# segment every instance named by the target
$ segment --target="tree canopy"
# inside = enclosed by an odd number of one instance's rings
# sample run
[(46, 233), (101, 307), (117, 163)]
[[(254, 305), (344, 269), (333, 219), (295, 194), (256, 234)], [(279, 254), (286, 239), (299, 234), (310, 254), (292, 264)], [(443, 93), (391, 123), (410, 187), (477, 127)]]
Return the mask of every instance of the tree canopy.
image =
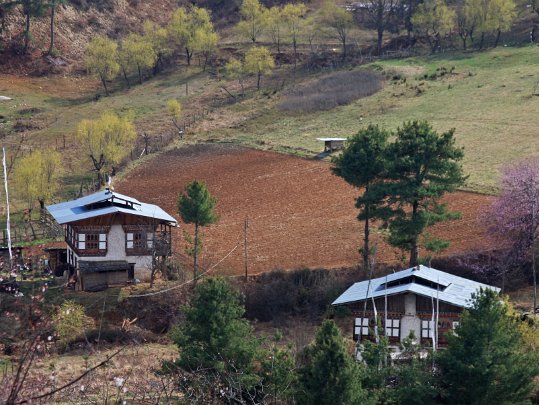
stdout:
[(241, 21), (238, 23), (237, 28), (240, 33), (250, 39), (254, 43), (255, 43), (267, 25), (267, 9), (261, 4), (259, 0), (243, 0), (240, 10), (241, 16)]
[(391, 162), (389, 182), (370, 190), (375, 193), (387, 193), (389, 203), (394, 209), (393, 217), (390, 222), (389, 227), (390, 234), (388, 240), (393, 246), (410, 251), (409, 265), (414, 266), (418, 264), (418, 239), (427, 227), (441, 221), (458, 218), (457, 214), (448, 212), (445, 207), (439, 203), (439, 199), (444, 193), (453, 191), (465, 181), (460, 162), (464, 155), (463, 148), (456, 146), (453, 129), (439, 135), (427, 121), (413, 121), (404, 123), (396, 132), (396, 138), (388, 150), (388, 157)]
[(487, 289), (474, 294), (472, 305), (469, 309), (464, 311), (454, 334), (448, 335), (448, 349), (441, 351), (438, 359), (442, 373), (441, 381), (445, 388), (447, 403), (472, 405), (485, 404), (520, 404), (529, 403), (528, 399), (534, 387), (533, 380), (539, 373), (539, 364), (537, 354), (526, 349), (521, 332), (515, 317), (511, 316), (507, 303), (502, 301), (494, 291)]
[(49, 202), (58, 190), (60, 178), (63, 173), (63, 167), (61, 163), (61, 156), (59, 152), (51, 149), (36, 150), (25, 156), (18, 161), (14, 173), (14, 182), (19, 198), (25, 200), (29, 209), (33, 208), (36, 202), (39, 202), (41, 210), (45, 208), (45, 203)]
[(344, 8), (339, 6), (332, 0), (329, 0), (324, 3), (322, 10), (321, 8), (320, 22), (323, 27), (327, 27), (342, 44), (342, 56), (345, 60), (347, 53), (347, 42), (350, 30), (354, 27), (353, 15)]
[(377, 182), (383, 182), (386, 177), (389, 164), (387, 156), (387, 152), (389, 133), (374, 125), (370, 125), (365, 129), (361, 130), (348, 140), (343, 152), (337, 157), (333, 159), (333, 173), (355, 187), (362, 189), (363, 193), (356, 201), (356, 207), (360, 208), (358, 219), (364, 221), (364, 243), (361, 251), (363, 259), (363, 265), (365, 269), (369, 269), (370, 242), (370, 221), (375, 218), (384, 218), (386, 210), (382, 207), (384, 200), (383, 195), (369, 194), (370, 186)]
[(505, 252), (509, 264), (516, 264), (521, 265), (527, 261), (531, 261), (534, 287), (533, 298), (533, 308), (537, 306), (536, 247), (539, 230), (539, 160), (529, 160), (506, 166), (503, 170), (500, 184), (501, 192), (486, 212), (484, 218), (491, 234), (499, 245), (509, 246), (509, 252)]
[(306, 362), (304, 366), (299, 369), (299, 382), (298, 403), (311, 405), (340, 404), (344, 405), (367, 404), (374, 403), (374, 401), (369, 401), (367, 393), (361, 388), (361, 367), (347, 351), (341, 332), (335, 323), (330, 320), (325, 320), (317, 331), (314, 343), (305, 349)]
[(195, 236), (193, 252), (194, 260), (194, 281), (198, 278), (197, 269), (197, 260), (200, 240), (199, 233), (199, 227), (209, 225), (218, 221), (218, 217), (214, 210), (218, 200), (210, 194), (204, 183), (195, 180), (186, 185), (184, 192), (179, 196), (178, 203), (178, 211), (184, 223), (195, 225)]
[(91, 161), (97, 176), (98, 184), (103, 184), (104, 180), (104, 170), (113, 170), (114, 166), (119, 164), (123, 158), (127, 155), (137, 134), (131, 119), (129, 116), (121, 117), (112, 113), (105, 113), (100, 118), (93, 120), (89, 120), (85, 119), (79, 122), (77, 129), (77, 137), (80, 142), (83, 149)]
[(257, 79), (257, 89), (260, 89), (260, 80), (263, 75), (270, 73), (275, 66), (275, 62), (268, 49), (264, 47), (254, 46), (248, 50), (245, 56), (244, 69), (246, 73), (256, 75)]
[(307, 10), (306, 6), (302, 3), (296, 4), (286, 4), (282, 10), (282, 17), (287, 28), (288, 35), (292, 44), (293, 49), (294, 53), (294, 65), (298, 64), (297, 63), (297, 45), (298, 39), (303, 27), (304, 21), (303, 17), (305, 16)]
[(89, 43), (85, 62), (88, 72), (98, 77), (101, 81), (104, 87), (106, 95), (109, 96), (109, 91), (106, 82), (115, 78), (120, 70), (120, 66), (118, 62), (117, 51), (118, 45), (113, 41), (103, 36), (99, 36), (92, 39)]
[[(203, 388), (218, 391), (224, 383), (227, 387), (226, 395), (232, 396), (241, 395), (241, 391), (252, 391), (260, 381), (260, 377), (256, 373), (254, 362), (260, 348), (260, 341), (253, 336), (253, 330), (247, 321), (242, 318), (245, 311), (240, 302), (240, 297), (238, 293), (228, 282), (220, 278), (210, 278), (197, 285), (192, 299), (189, 305), (182, 308), (186, 319), (180, 326), (173, 331), (172, 338), (180, 350), (180, 356), (177, 363), (180, 367), (194, 374), (198, 372), (202, 373), (211, 380)], [(189, 391), (194, 387), (189, 386)]]
[(440, 48), (440, 42), (443, 35), (450, 33), (454, 27), (455, 23), (456, 14), (454, 10), (449, 8), (444, 0), (428, 0), (418, 6), (416, 11), (411, 20), (414, 27), (417, 31), (424, 34), (430, 45), (433, 53)]

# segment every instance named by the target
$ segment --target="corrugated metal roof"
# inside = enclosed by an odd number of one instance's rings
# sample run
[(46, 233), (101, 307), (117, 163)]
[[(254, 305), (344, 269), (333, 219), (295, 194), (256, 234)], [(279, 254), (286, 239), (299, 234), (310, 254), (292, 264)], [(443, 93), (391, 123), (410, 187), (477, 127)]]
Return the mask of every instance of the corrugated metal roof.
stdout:
[(499, 288), (477, 282), (421, 265), (421, 266), (400, 271), (387, 276), (387, 284), (413, 276), (420, 279), (441, 285), (437, 288), (414, 282), (390, 286), (386, 288), (386, 276), (371, 280), (370, 288), (368, 280), (356, 283), (349, 288), (331, 304), (333, 305), (345, 304), (362, 301), (366, 299), (382, 297), (386, 294), (393, 295), (411, 292), (422, 296), (438, 298), (443, 302), (461, 307), (469, 307), (471, 303), (471, 296), (481, 288), (489, 288), (499, 292)]
[[(131, 197), (105, 190), (74, 200), (52, 205), (46, 207), (49, 212), (59, 224), (64, 224), (81, 220), (114, 213), (122, 213), (156, 219), (175, 225), (177, 221), (157, 205), (143, 203)], [(113, 205), (114, 200), (125, 201), (133, 206), (121, 205)], [(100, 203), (105, 203), (110, 201), (111, 205), (98, 207), (89, 207), (90, 205)]]

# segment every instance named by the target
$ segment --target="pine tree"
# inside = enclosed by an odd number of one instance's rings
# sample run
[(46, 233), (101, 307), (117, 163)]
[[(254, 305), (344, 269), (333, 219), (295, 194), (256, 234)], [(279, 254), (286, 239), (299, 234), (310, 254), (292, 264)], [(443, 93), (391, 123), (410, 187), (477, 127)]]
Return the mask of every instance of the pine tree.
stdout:
[(454, 130), (450, 130), (440, 135), (425, 121), (405, 122), (402, 127), (397, 130), (396, 139), (389, 149), (388, 159), (391, 163), (389, 182), (379, 187), (377, 191), (389, 194), (389, 201), (395, 208), (394, 214), (389, 227), (390, 232), (389, 241), (393, 246), (410, 251), (409, 265), (414, 266), (418, 264), (418, 245), (419, 237), (427, 227), (441, 221), (458, 218), (458, 214), (447, 212), (444, 205), (439, 204), (439, 200), (444, 193), (453, 191), (465, 181), (460, 162), (464, 156), (463, 149), (455, 145)]
[(488, 404), (520, 404), (529, 403), (528, 399), (534, 387), (534, 378), (539, 375), (538, 354), (527, 350), (517, 320), (510, 314), (508, 304), (502, 301), (496, 293), (489, 289), (474, 294), (472, 306), (463, 313), (460, 324), (452, 335), (448, 336), (448, 349), (440, 352), (439, 363), (442, 372), (441, 381), (447, 391), (447, 403), (458, 405), (463, 404), (471, 405)]
[(196, 284), (197, 276), (197, 262), (200, 239), (199, 232), (199, 228), (216, 222), (218, 218), (214, 211), (217, 200), (209, 192), (204, 183), (195, 180), (187, 185), (183, 194), (179, 195), (178, 206), (178, 211), (184, 223), (191, 223), (195, 225), (195, 236), (193, 249), (194, 265), (194, 280)]
[(317, 331), (314, 344), (305, 350), (306, 363), (299, 371), (299, 382), (298, 403), (309, 405), (341, 404), (360, 405), (371, 403), (368, 399), (366, 393), (361, 387), (361, 367), (347, 351), (342, 335), (336, 324), (330, 320), (326, 320)]
[(389, 134), (375, 125), (369, 125), (369, 127), (360, 131), (348, 140), (342, 154), (333, 159), (333, 165), (332, 170), (334, 174), (342, 178), (348, 183), (363, 190), (363, 195), (356, 200), (356, 207), (360, 209), (358, 219), (364, 221), (364, 242), (361, 251), (364, 269), (369, 270), (370, 240), (370, 222), (376, 218), (384, 218), (390, 213), (380, 205), (383, 201), (383, 195), (372, 193), (370, 186), (383, 180), (387, 174), (388, 163), (387, 158), (387, 142)]
[(260, 346), (260, 340), (254, 337), (252, 328), (243, 317), (245, 310), (240, 301), (239, 293), (224, 279), (216, 278), (210, 278), (197, 285), (194, 295), (189, 306), (184, 307), (185, 322), (172, 331), (172, 339), (180, 350), (180, 356), (176, 364), (185, 371), (202, 376), (195, 381), (203, 381), (202, 391), (219, 391), (222, 382), (226, 387), (227, 395), (236, 396), (239, 391), (252, 391), (260, 380), (255, 369), (255, 362)]

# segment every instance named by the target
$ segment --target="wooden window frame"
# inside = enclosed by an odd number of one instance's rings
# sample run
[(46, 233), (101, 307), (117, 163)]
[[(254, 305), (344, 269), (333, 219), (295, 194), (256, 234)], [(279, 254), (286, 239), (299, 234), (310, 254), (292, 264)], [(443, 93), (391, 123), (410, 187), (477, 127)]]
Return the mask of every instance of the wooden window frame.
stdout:
[(393, 318), (387, 318), (387, 325), (385, 325), (384, 330), (384, 334), (391, 340), (397, 339), (397, 341), (400, 337), (401, 323), (401, 319)]
[(353, 339), (355, 340), (359, 340), (359, 339), (369, 335), (369, 325), (370, 321), (368, 317), (367, 318), (359, 317), (355, 317), (354, 320)]
[[(426, 340), (432, 340), (434, 332), (434, 322), (431, 320), (425, 319), (421, 319), (420, 336), (421, 341)], [(424, 336), (426, 331), (426, 336)]]
[[(111, 227), (95, 226), (72, 226), (68, 225), (66, 228), (66, 242), (78, 256), (90, 257), (99, 256), (106, 256), (108, 249), (108, 234)], [(90, 248), (86, 245), (90, 241), (92, 245)]]
[(152, 255), (155, 243), (155, 226), (151, 225), (124, 225), (123, 228), (125, 235), (125, 248), (126, 256), (145, 256)]

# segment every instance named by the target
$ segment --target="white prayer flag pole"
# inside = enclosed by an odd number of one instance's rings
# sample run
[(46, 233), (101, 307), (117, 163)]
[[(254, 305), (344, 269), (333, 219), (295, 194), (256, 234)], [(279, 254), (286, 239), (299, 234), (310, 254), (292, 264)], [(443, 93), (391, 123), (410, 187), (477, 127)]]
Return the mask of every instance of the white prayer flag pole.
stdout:
[(7, 224), (6, 226), (7, 230), (8, 242), (8, 246), (10, 265), (10, 271), (12, 268), (12, 264), (13, 260), (12, 255), (11, 241), (10, 222), (9, 196), (8, 189), (7, 171), (6, 166), (6, 156), (5, 147), (3, 147), (3, 160), (4, 182), (6, 195), (7, 213)]

